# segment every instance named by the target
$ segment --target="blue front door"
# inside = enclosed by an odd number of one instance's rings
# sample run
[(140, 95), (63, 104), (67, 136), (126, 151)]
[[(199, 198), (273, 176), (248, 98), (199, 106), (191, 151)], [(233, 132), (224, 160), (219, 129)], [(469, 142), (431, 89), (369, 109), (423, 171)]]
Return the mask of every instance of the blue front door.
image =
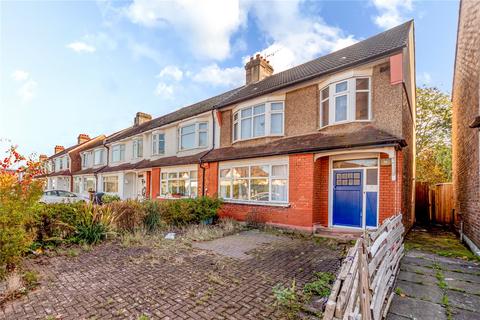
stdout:
[(335, 170), (333, 176), (333, 225), (337, 226), (362, 227), (363, 197), (363, 183), (362, 178), (363, 170)]

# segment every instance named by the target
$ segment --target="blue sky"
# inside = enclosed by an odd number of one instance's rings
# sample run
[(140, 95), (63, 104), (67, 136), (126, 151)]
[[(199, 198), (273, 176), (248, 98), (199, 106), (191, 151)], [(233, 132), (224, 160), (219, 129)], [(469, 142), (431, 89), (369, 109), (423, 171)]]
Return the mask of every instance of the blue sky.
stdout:
[(136, 0), (129, 1), (0, 1), (0, 147), (4, 150), (6, 145), (17, 144), (23, 153), (51, 154), (55, 144), (71, 146), (80, 132), (93, 136), (111, 133), (131, 125), (136, 111), (142, 111), (159, 116), (242, 84), (244, 80), (244, 62), (249, 56), (259, 52), (267, 54), (276, 72), (315, 58), (373, 35), (409, 19), (415, 19), (417, 71), (417, 85), (436, 86), (447, 92), (451, 91), (458, 11), (458, 1), (430, 1), (394, 0), (346, 1), (208, 1), (171, 1)]

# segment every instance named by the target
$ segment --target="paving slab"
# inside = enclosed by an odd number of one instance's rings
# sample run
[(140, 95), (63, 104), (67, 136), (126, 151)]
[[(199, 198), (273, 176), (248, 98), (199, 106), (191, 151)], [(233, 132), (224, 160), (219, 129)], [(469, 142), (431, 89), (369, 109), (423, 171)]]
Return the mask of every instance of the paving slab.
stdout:
[(462, 291), (467, 293), (476, 295), (480, 295), (480, 285), (479, 283), (463, 281), (464, 280), (460, 280), (453, 278), (445, 277), (445, 282), (446, 282), (449, 289), (453, 289), (458, 291)]
[(461, 272), (457, 272), (447, 271), (443, 270), (442, 273), (444, 274), (445, 278), (451, 278), (464, 281), (480, 284), (480, 276), (475, 274), (465, 273)]
[(446, 290), (449, 302), (450, 305), (456, 308), (462, 309), (478, 313), (480, 319), (480, 296), (452, 290)]
[(419, 284), (429, 285), (433, 286), (437, 286), (437, 282), (438, 282), (437, 278), (432, 275), (427, 275), (415, 273), (413, 272), (404, 271), (399, 273), (398, 279), (401, 280)]
[(452, 308), (451, 310), (452, 314), (452, 318), (456, 320), (478, 320), (479, 318), (479, 314), (476, 312), (469, 311), (456, 308)]
[(445, 310), (441, 305), (427, 301), (425, 301), (408, 297), (402, 297), (396, 296), (396, 299), (393, 300), (390, 307), (388, 319), (392, 319), (390, 315), (406, 317), (410, 319), (435, 320), (446, 320), (447, 318)]
[(436, 285), (431, 285), (419, 284), (407, 281), (399, 280), (396, 285), (396, 288), (398, 288), (409, 297), (436, 303), (441, 303), (442, 301), (443, 293), (441, 289)]

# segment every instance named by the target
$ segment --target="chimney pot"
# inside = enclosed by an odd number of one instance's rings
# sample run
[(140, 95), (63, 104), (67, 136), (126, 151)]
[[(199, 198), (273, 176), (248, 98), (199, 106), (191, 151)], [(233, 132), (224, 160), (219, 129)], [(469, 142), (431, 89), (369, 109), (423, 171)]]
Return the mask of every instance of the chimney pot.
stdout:
[(268, 77), (273, 74), (273, 68), (267, 60), (257, 53), (255, 56), (255, 60), (252, 56), (245, 66), (246, 74), (246, 84), (255, 83), (264, 79)]
[(54, 149), (54, 154), (56, 154), (64, 150), (65, 149), (64, 146), (58, 145), (56, 145)]
[(90, 140), (91, 138), (90, 139), (89, 135), (85, 134), (79, 134), (77, 138), (77, 144), (80, 144)]
[(40, 154), (42, 155), (39, 155), (39, 161), (41, 162), (45, 162), (48, 158), (48, 156), (44, 154)]
[(137, 112), (135, 117), (134, 120), (134, 126), (137, 126), (141, 124), (149, 121), (152, 120), (152, 116), (149, 114), (141, 112)]

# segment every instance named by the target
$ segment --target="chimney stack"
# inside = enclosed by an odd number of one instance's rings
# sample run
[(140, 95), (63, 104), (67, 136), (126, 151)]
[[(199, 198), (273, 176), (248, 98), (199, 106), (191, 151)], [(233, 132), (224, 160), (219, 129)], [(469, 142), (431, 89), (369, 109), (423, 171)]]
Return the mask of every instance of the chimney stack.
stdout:
[(250, 57), (250, 61), (247, 62), (245, 66), (246, 74), (246, 84), (255, 83), (264, 79), (268, 77), (273, 74), (273, 68), (267, 60), (259, 54), (254, 57)]
[(44, 154), (40, 154), (42, 155), (39, 155), (39, 162), (44, 163), (48, 158), (48, 156)]
[(85, 134), (79, 134), (77, 138), (77, 144), (80, 144), (90, 140), (91, 138), (90, 139), (89, 135)]
[(134, 126), (137, 126), (141, 124), (149, 121), (152, 120), (152, 116), (149, 114), (141, 112), (137, 112), (135, 117), (134, 120)]
[(56, 145), (54, 149), (54, 154), (56, 154), (64, 150), (65, 149), (64, 146)]

